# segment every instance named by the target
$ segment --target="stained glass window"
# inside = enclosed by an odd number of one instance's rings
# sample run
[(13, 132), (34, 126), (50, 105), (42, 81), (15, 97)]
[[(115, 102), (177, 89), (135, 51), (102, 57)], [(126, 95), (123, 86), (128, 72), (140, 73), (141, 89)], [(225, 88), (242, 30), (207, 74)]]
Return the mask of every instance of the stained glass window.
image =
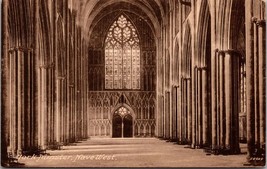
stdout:
[(113, 24), (110, 28), (105, 41), (105, 89), (140, 89), (140, 52), (139, 39), (136, 30), (132, 24), (127, 19), (124, 15), (121, 15)]

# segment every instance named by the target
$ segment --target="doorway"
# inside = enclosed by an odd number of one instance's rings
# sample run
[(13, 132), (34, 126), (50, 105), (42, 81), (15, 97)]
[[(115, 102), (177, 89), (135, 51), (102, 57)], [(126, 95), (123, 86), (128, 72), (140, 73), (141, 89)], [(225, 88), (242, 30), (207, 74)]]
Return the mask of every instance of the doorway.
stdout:
[(112, 137), (115, 138), (126, 138), (133, 137), (133, 119), (132, 115), (131, 115), (129, 110), (124, 107), (121, 107), (114, 113), (112, 122)]

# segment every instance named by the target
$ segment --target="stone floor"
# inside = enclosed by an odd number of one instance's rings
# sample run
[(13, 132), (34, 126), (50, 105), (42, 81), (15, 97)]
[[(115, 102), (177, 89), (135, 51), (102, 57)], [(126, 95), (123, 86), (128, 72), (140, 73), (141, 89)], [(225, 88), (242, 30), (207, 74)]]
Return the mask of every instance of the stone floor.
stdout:
[[(128, 138), (124, 139), (118, 138), (95, 138), (78, 143), (73, 146), (64, 146), (62, 150), (47, 151), (51, 156), (32, 157), (30, 158), (21, 157), (19, 160), (20, 163), (24, 163), (26, 167), (242, 167), (246, 159), (246, 155), (244, 153), (239, 155), (230, 155), (226, 156), (220, 155), (206, 155), (202, 149), (197, 149), (183, 148), (186, 146), (179, 145), (154, 138)], [(243, 144), (241, 147), (242, 152), (246, 151)]]

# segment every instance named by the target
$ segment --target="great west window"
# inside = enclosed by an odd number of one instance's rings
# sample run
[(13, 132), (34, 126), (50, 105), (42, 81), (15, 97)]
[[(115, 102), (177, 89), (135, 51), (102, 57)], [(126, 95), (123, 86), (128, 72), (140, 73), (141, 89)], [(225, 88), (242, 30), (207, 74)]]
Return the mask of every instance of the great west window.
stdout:
[(105, 41), (105, 89), (140, 89), (140, 51), (139, 40), (136, 29), (134, 27), (131, 23), (124, 15), (120, 15), (116, 21), (112, 25), (110, 28)]

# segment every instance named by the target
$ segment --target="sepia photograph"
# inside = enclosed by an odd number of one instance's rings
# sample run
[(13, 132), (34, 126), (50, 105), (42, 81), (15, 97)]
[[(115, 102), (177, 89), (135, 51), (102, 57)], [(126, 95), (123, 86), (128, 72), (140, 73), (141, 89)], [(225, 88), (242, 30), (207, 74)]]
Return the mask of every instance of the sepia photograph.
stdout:
[(1, 166), (9, 168), (73, 168), (142, 167), (189, 168), (246, 167), (264, 167), (266, 163), (266, 11), (266, 0), (1, 0)]

